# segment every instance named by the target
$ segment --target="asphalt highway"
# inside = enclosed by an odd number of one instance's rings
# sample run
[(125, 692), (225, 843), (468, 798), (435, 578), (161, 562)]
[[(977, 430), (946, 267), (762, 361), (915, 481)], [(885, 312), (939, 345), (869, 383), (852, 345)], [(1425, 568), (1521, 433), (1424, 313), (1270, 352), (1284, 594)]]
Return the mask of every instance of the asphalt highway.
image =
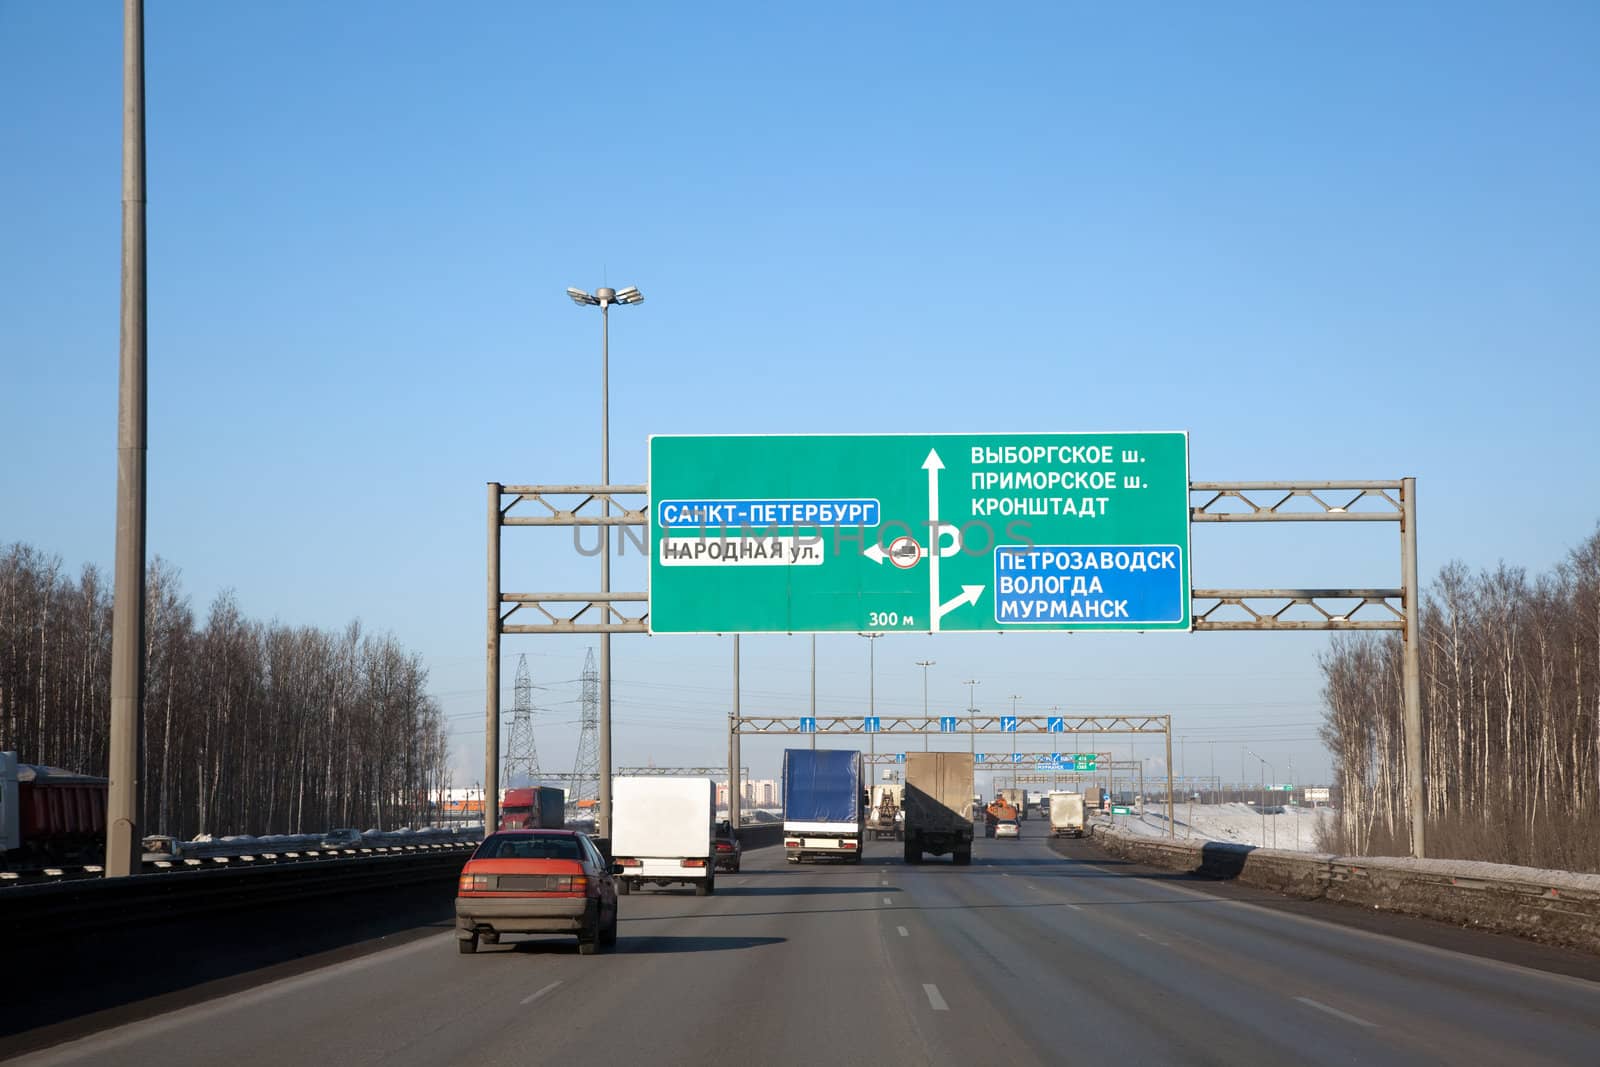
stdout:
[(569, 1062), (901, 1064), (1238, 1063), (1325, 1064), (1515, 1063), (1594, 1064), (1600, 1056), (1600, 983), (1437, 947), (1208, 891), (1185, 876), (1127, 867), (1077, 843), (1052, 851), (1040, 820), (1029, 820), (1022, 840), (980, 840), (968, 869), (941, 859), (908, 868), (895, 842), (872, 843), (860, 866), (787, 865), (776, 847), (747, 853), (741, 873), (720, 875), (715, 897), (654, 888), (623, 898), (619, 946), (613, 952), (580, 958), (572, 938), (531, 938), (461, 956), (447, 931), (71, 1041), (28, 1057), (34, 1063), (262, 1064), (500, 1065)]

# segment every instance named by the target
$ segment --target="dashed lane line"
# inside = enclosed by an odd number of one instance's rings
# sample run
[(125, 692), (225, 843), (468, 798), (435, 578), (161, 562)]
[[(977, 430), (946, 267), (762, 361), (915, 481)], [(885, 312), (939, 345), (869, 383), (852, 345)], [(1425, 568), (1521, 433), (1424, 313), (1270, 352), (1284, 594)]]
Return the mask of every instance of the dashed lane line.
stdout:
[(933, 1010), (938, 1011), (948, 1011), (950, 1008), (935, 984), (924, 984), (923, 988)]
[(1299, 1002), (1347, 1022), (1366, 1028), (1377, 1028), (1377, 1024), (1339, 1010), (1309, 997), (1299, 996), (1293, 998)]
[(555, 989), (562, 984), (562, 980), (557, 980), (552, 982), (519, 1001), (523, 1005), (529, 1004)]

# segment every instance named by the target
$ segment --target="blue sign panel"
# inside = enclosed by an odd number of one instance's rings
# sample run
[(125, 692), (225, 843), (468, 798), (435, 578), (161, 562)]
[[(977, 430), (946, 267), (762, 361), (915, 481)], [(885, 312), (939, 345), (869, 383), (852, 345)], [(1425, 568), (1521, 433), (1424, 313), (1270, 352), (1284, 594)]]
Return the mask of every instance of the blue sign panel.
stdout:
[(939, 727), (941, 732), (956, 732), (957, 728), (958, 718), (954, 716), (942, 716), (939, 721)]
[(1013, 753), (1011, 756), (1011, 762), (1015, 764), (1023, 763), (1027, 758), (1025, 754), (1017, 753)]
[(662, 527), (671, 529), (728, 528), (753, 528), (758, 531), (771, 527), (820, 526), (876, 527), (881, 523), (879, 501), (875, 499), (851, 498), (847, 499), (760, 499), (754, 500), (668, 499), (658, 503), (658, 521)]
[(1047, 727), (1050, 732), (1064, 732), (1065, 728), (1065, 722), (1064, 717), (1049, 717), (1047, 720)]
[(863, 718), (863, 732), (875, 733), (880, 731), (880, 718), (875, 716), (871, 716)]
[(904, 763), (906, 760), (906, 753), (896, 753), (896, 763)]
[(975, 763), (985, 763), (987, 754), (983, 753), (975, 753)]
[(1018, 728), (1018, 717), (1014, 716), (1000, 716), (1000, 728), (1002, 732), (1017, 732)]
[(817, 732), (817, 723), (815, 717), (801, 717), (799, 723), (799, 731), (803, 733), (813, 733)]
[(1000, 547), (995, 552), (995, 621), (1005, 625), (1046, 624), (1084, 626), (1111, 624), (1124, 628), (1144, 623), (1182, 623), (1189, 598), (1181, 546), (1173, 545), (1038, 546)]

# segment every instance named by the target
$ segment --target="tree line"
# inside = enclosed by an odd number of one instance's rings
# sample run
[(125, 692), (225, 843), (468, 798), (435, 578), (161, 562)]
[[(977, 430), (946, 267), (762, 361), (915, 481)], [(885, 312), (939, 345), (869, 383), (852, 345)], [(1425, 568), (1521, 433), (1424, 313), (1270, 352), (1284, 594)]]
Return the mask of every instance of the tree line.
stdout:
[[(394, 828), (426, 822), (429, 798), (445, 786), (446, 742), (439, 706), (425, 690), (427, 674), (419, 659), (387, 635), (368, 634), (357, 621), (337, 632), (247, 619), (230, 591), (217, 596), (199, 620), (172, 566), (159, 558), (149, 565), (146, 590), (146, 701), (142, 751), (142, 830), (188, 839), (201, 834), (313, 833), (340, 826)], [(108, 766), (111, 642), (111, 586), (93, 564), (70, 576), (58, 558), (16, 542), (0, 548), (0, 750), (17, 750), (20, 760), (104, 776)]]
[[(1522, 568), (1504, 564), (1474, 572), (1458, 561), (1445, 566), (1424, 596), (1420, 621), (1424, 788), (1428, 851), (1431, 856), (1480, 859), (1562, 869), (1600, 871), (1600, 534), (1600, 528), (1548, 573), (1531, 576)], [(1331, 750), (1344, 801), (1336, 837), (1324, 846), (1353, 854), (1404, 854), (1408, 837), (1405, 803), (1405, 758), (1400, 638), (1344, 634), (1322, 659), (1327, 710), (1322, 735)]]

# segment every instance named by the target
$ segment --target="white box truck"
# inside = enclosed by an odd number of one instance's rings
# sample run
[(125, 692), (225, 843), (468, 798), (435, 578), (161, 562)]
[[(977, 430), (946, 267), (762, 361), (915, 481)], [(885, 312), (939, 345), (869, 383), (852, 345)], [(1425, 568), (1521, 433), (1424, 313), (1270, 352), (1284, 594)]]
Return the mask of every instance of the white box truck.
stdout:
[(1085, 799), (1083, 794), (1075, 792), (1054, 791), (1049, 794), (1051, 835), (1055, 837), (1066, 835), (1081, 837), (1085, 831), (1086, 820)]
[(644, 884), (690, 884), (698, 896), (712, 895), (715, 885), (715, 783), (708, 778), (639, 776), (612, 778), (613, 807), (611, 848), (614, 865), (623, 869), (616, 877), (617, 893), (625, 895)]

